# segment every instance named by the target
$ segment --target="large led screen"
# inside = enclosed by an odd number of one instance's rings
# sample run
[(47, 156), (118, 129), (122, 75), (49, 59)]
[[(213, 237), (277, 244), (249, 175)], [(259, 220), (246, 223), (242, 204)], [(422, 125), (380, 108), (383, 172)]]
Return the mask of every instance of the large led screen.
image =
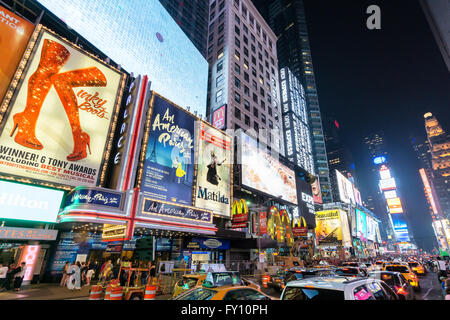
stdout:
[(385, 198), (388, 199), (396, 198), (398, 197), (397, 194), (396, 190), (388, 190), (390, 191), (385, 191), (384, 194)]
[(254, 189), (282, 199), (291, 203), (297, 204), (297, 196), (295, 176), (295, 172), (282, 164), (272, 157), (269, 153), (264, 150), (259, 149), (256, 141), (243, 133), (241, 136), (242, 145), (241, 156), (242, 164), (242, 184)]
[(204, 122), (199, 121), (196, 123), (197, 157), (197, 171), (195, 197), (195, 206), (199, 208), (210, 210), (217, 214), (228, 217), (230, 216), (231, 194), (230, 184), (231, 186), (232, 138), (224, 133), (216, 129)]
[(328, 210), (316, 212), (316, 235), (317, 241), (319, 245), (334, 245), (341, 244), (345, 246), (351, 245), (351, 241), (350, 230), (348, 223), (348, 219), (346, 213), (341, 210), (338, 209), (334, 210)]
[(339, 196), (342, 202), (355, 204), (356, 203), (355, 199), (354, 188), (353, 184), (346, 178), (337, 170), (335, 170), (336, 177), (338, 185), (339, 195)]
[(185, 111), (152, 91), (152, 97), (150, 109), (151, 117), (141, 188), (145, 196), (157, 200), (161, 200), (188, 205), (192, 205), (192, 195), (194, 168), (194, 123), (196, 118)]
[(109, 67), (47, 30), (43, 30), (35, 47), (35, 52), (29, 61), (23, 80), (19, 86), (15, 97), (9, 107), (9, 114), (2, 125), (3, 129), (0, 136), (0, 172), (55, 183), (74, 186), (97, 186), (101, 169), (109, 139), (110, 127), (117, 112), (121, 86), (122, 73)]
[(186, 35), (158, 0), (111, 0), (103, 1), (81, 0), (37, 0), (43, 5), (96, 47), (129, 72), (148, 75), (152, 82), (152, 89), (182, 107), (190, 106), (190, 111), (205, 115), (206, 107), (208, 72), (208, 63)]
[(63, 191), (10, 182), (4, 181), (0, 181), (0, 219), (4, 219), (23, 220), (55, 223), (57, 218), (62, 199), (64, 195)]
[(404, 241), (408, 242), (409, 241), (408, 228), (406, 220), (406, 217), (402, 214), (390, 214), (390, 216), (396, 236), (398, 241)]
[(396, 185), (395, 180), (394, 178), (390, 178), (388, 179), (380, 180), (379, 185), (380, 189), (383, 191), (396, 189)]
[(356, 209), (356, 218), (357, 232), (357, 236), (361, 239), (367, 239), (368, 236), (367, 231), (367, 220), (366, 213), (358, 209)]

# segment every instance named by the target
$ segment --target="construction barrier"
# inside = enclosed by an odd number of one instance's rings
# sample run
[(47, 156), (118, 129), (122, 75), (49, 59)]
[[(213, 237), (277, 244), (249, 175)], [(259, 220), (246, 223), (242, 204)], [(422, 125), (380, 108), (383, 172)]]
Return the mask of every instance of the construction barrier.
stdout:
[(123, 292), (123, 288), (118, 286), (119, 287), (111, 287), (110, 298), (109, 300), (115, 300), (113, 301), (122, 300)]
[(91, 287), (89, 300), (100, 300), (102, 299), (103, 287), (100, 285), (95, 285)]
[(264, 288), (268, 288), (269, 275), (262, 275), (262, 283)]
[(110, 300), (111, 286), (109, 283), (106, 288), (105, 293), (104, 300)]
[(148, 285), (145, 287), (145, 291), (144, 300), (155, 300), (156, 292), (156, 286), (152, 285)]

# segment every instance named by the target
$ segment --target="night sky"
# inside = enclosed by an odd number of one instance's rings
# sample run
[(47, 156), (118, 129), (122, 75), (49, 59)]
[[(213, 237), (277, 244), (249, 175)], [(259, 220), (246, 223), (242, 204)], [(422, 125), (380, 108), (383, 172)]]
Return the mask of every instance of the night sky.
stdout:
[[(305, 0), (312, 56), (322, 114), (336, 117), (340, 125), (342, 141), (349, 147), (355, 160), (356, 176), (363, 198), (366, 199), (369, 184), (377, 183), (368, 179), (369, 161), (366, 148), (363, 143), (365, 135), (378, 129), (384, 131), (391, 163), (403, 204), (411, 224), (410, 228), (419, 246), (426, 250), (430, 250), (434, 243), (431, 222), (421, 180), (418, 171), (419, 165), (409, 141), (410, 135), (421, 139), (426, 137), (423, 114), (430, 111), (436, 116), (446, 131), (450, 130), (450, 75), (433, 36), (419, 2), (414, 0), (357, 0), (342, 0), (338, 1), (324, 0)], [(366, 26), (367, 17), (366, 8), (373, 4), (380, 6), (382, 15), (381, 30), (369, 30)]]

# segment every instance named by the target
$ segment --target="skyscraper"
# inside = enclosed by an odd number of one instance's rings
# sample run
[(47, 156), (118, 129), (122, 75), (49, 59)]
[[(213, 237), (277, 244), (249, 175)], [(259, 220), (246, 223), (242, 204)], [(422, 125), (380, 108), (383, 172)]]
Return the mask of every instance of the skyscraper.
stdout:
[(426, 113), (424, 116), (425, 120), (425, 127), (427, 135), (428, 143), (430, 147), (431, 161), (431, 167), (433, 174), (433, 183), (436, 189), (437, 196), (442, 209), (444, 218), (450, 218), (450, 138), (441, 126), (435, 116), (430, 113)]
[(332, 202), (333, 200), (330, 179), (330, 175), (322, 125), (321, 115), (319, 103), (309, 42), (305, 10), (303, 0), (274, 0), (270, 1), (254, 0), (255, 5), (268, 22), (277, 37), (277, 50), (280, 68), (289, 67), (295, 76), (304, 84), (308, 109), (309, 122), (312, 140), (312, 147), (316, 174), (319, 176), (320, 185), (324, 202)]
[(450, 72), (450, 2), (447, 0), (420, 0), (423, 10), (427, 19), (436, 41), (442, 54), (444, 60)]
[(172, 0), (159, 0), (160, 2), (189, 38), (204, 57), (206, 58), (207, 46), (208, 23), (209, 9), (209, 0), (182, 0), (178, 1)]
[(276, 47), (276, 36), (255, 8), (250, 0), (235, 0), (231, 1), (210, 1), (209, 29), (207, 59), (209, 63), (209, 97), (207, 114), (214, 126), (221, 122), (220, 129), (240, 129), (247, 130), (252, 129), (259, 133), (259, 140), (284, 156), (284, 144), (282, 135), (281, 108), (279, 100), (279, 77)]

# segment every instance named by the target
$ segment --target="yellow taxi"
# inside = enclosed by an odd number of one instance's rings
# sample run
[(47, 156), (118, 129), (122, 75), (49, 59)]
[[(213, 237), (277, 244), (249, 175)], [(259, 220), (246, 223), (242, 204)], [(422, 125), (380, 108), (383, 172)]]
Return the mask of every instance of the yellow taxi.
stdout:
[(416, 291), (420, 291), (420, 285), (418, 276), (412, 271), (408, 264), (398, 263), (386, 263), (383, 268), (383, 271), (386, 271), (399, 272), (404, 276), (414, 289)]
[(417, 274), (420, 275), (424, 275), (425, 273), (425, 269), (423, 265), (418, 262), (414, 261), (409, 261), (408, 264), (411, 269)]
[(187, 274), (182, 277), (182, 279), (177, 282), (174, 287), (174, 292), (172, 297), (175, 297), (184, 292), (193, 288), (201, 287), (207, 275), (205, 274)]
[(203, 287), (194, 288), (180, 294), (172, 298), (172, 300), (223, 300), (227, 301), (238, 300), (272, 300), (272, 298), (253, 286), (245, 285), (238, 272), (211, 272), (207, 274), (202, 286)]

